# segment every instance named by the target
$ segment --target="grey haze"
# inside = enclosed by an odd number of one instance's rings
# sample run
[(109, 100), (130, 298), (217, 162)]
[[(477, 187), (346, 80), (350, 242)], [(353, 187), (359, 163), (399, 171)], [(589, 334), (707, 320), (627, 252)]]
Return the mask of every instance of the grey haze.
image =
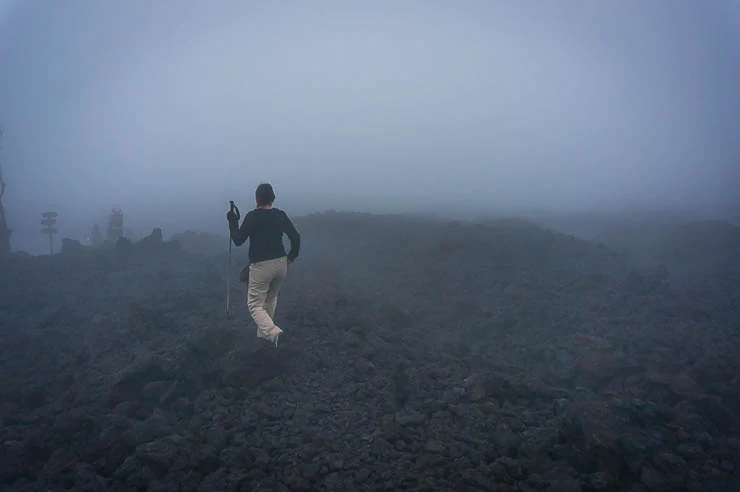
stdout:
[(129, 224), (144, 233), (157, 225), (177, 229), (226, 230), (224, 215), (229, 198), (249, 208), (254, 187), (263, 180), (275, 184), (279, 205), (294, 215), (328, 208), (376, 211), (425, 211), (530, 207), (564, 210), (672, 210), (719, 216), (737, 212), (740, 151), (740, 1), (635, 0), (342, 2), (196, 1), (0, 0), (0, 121), (7, 129), (0, 157), (8, 187), (5, 204), (16, 248), (44, 251), (39, 221), (41, 211), (57, 210), (62, 236), (81, 236), (96, 222), (103, 224), (112, 206), (124, 208)]

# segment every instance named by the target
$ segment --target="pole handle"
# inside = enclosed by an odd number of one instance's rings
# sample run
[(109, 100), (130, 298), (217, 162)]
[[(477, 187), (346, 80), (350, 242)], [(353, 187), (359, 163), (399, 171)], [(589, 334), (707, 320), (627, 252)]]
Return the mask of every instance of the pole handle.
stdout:
[(239, 218), (240, 220), (240, 212), (238, 207), (236, 206), (234, 201), (232, 200), (228, 203), (230, 203), (230, 211), (236, 214), (238, 220)]

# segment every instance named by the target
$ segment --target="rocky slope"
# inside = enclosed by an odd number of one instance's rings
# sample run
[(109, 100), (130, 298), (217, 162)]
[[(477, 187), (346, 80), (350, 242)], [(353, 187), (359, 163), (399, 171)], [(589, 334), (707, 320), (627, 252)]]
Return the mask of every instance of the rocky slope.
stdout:
[[(740, 346), (736, 291), (715, 289), (710, 276), (688, 289), (671, 284), (670, 265), (640, 270), (612, 250), (521, 221), (497, 221), (477, 226), (347, 214), (326, 214), (298, 221), (305, 245), (280, 298), (277, 318), (287, 335), (279, 348), (257, 344), (238, 281), (232, 293), (233, 317), (225, 315), (224, 253), (206, 251), (210, 240), (198, 235), (196, 246), (180, 235), (183, 251), (176, 244), (102, 251), (70, 250), (53, 258), (19, 257), (0, 267), (0, 490), (160, 491), (293, 490), (574, 490), (740, 490)], [(244, 261), (243, 247), (235, 252), (233, 279)]]

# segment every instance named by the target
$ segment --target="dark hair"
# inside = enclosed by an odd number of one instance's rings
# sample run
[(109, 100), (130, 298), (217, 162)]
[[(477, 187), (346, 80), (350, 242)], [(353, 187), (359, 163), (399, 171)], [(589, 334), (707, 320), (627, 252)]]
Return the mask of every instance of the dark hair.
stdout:
[(270, 205), (274, 202), (275, 198), (275, 194), (272, 187), (270, 183), (261, 183), (257, 188), (255, 194), (256, 201), (259, 206)]

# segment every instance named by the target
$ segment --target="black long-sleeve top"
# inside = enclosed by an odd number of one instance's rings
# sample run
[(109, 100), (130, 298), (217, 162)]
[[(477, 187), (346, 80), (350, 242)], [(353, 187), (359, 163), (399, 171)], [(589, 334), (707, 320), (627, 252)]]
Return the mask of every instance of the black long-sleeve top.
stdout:
[[(240, 228), (236, 219), (229, 222), (231, 238), (236, 246), (240, 246), (248, 239), (250, 240), (249, 249), (249, 263), (254, 263), (287, 256), (292, 262), (298, 257), (300, 246), (300, 235), (284, 211), (276, 208), (267, 209), (257, 208), (246, 214)], [(291, 245), (290, 250), (286, 255), (283, 239), (284, 232), (288, 237)]]

